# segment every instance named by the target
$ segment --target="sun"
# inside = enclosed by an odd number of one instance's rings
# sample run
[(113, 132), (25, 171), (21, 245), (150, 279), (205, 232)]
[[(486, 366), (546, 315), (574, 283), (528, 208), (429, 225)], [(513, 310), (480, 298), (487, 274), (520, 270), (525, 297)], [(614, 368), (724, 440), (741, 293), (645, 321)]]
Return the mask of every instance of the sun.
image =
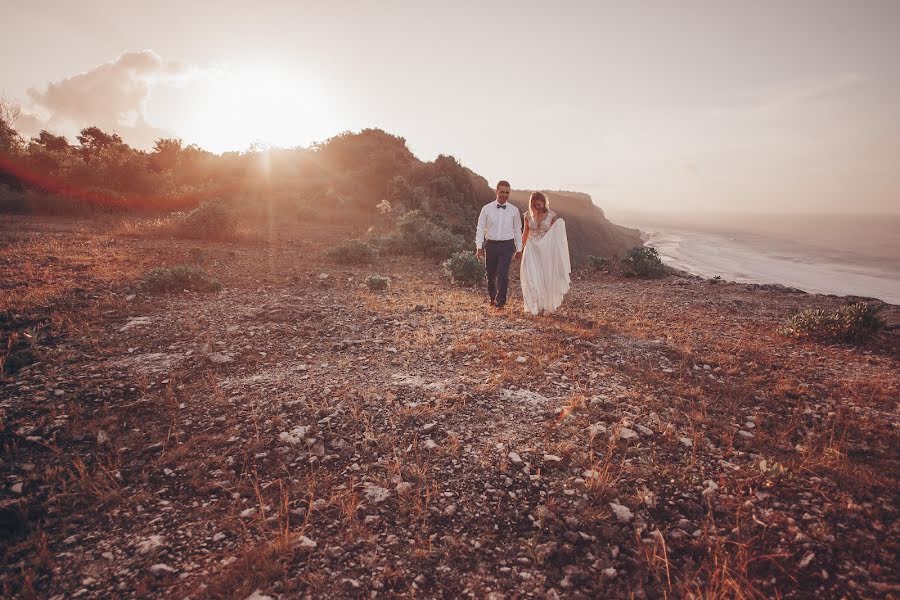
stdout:
[(313, 80), (292, 69), (256, 66), (240, 68), (222, 68), (211, 73), (191, 91), (189, 106), (179, 133), (187, 143), (195, 143), (213, 152), (245, 150), (254, 144), (284, 147), (305, 146), (314, 141), (326, 139), (338, 132), (333, 102)]

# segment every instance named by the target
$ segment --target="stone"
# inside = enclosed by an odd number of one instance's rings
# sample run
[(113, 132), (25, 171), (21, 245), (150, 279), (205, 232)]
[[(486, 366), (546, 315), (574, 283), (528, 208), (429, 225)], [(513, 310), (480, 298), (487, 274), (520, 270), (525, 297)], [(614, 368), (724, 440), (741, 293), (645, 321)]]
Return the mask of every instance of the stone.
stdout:
[(317, 547), (317, 543), (309, 537), (303, 535), (298, 538), (296, 543), (298, 547), (306, 549), (313, 549)]
[(549, 454), (545, 454), (542, 459), (546, 462), (558, 463), (562, 461), (562, 458), (556, 455)]
[(391, 494), (386, 488), (371, 484), (366, 484), (365, 493), (367, 500), (375, 504), (378, 504), (387, 500)]
[(169, 575), (175, 573), (175, 569), (163, 563), (159, 563), (151, 566), (150, 571), (154, 576), (161, 577)]
[(633, 518), (633, 513), (628, 507), (611, 501), (610, 506), (614, 513), (617, 519), (621, 523), (629, 523)]
[(638, 433), (633, 430), (623, 426), (619, 432), (618, 437), (625, 440), (637, 438), (639, 437)]
[(688, 448), (692, 448), (693, 446), (693, 440), (689, 438), (685, 437), (680, 437), (679, 439), (679, 443), (684, 446)]
[(513, 451), (510, 451), (508, 455), (510, 462), (515, 465), (521, 465), (523, 462), (519, 454)]
[(298, 445), (306, 438), (311, 428), (308, 426), (297, 426), (289, 431), (281, 432), (279, 435), (279, 439), (283, 442), (292, 445)]
[(165, 538), (160, 535), (150, 535), (148, 538), (137, 543), (137, 547), (140, 554), (146, 554), (162, 547), (165, 545)]

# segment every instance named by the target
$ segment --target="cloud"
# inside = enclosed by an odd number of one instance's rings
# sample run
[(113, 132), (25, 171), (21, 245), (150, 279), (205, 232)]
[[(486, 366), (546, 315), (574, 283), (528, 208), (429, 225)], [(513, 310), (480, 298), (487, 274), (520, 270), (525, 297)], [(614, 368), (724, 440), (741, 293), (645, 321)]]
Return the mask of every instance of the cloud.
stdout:
[(189, 79), (198, 69), (176, 61), (167, 61), (151, 50), (123, 52), (117, 59), (99, 65), (87, 71), (48, 84), (45, 90), (28, 89), (30, 105), (22, 108), (27, 118), (22, 124), (22, 132), (28, 134), (37, 133), (27, 129), (44, 128), (71, 135), (84, 127), (95, 125), (106, 131), (113, 131), (122, 136), (125, 141), (137, 147), (148, 148), (156, 138), (170, 136), (171, 132), (153, 126), (146, 121), (146, 104), (154, 87), (161, 83)]

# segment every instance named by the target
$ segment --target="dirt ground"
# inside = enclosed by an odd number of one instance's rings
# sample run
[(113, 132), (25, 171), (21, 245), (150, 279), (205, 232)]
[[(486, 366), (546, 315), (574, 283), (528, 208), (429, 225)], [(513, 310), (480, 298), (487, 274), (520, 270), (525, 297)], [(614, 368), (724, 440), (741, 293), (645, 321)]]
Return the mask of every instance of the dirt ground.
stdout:
[[(403, 256), (382, 257), (371, 265), (335, 265), (322, 250), (365, 231), (365, 225), (272, 224), (248, 242), (214, 243), (127, 236), (114, 220), (77, 221), (0, 216), (0, 376), (0, 593), (4, 597), (79, 598), (233, 598), (354, 597), (629, 598), (875, 598), (900, 596), (897, 572), (898, 404), (900, 397), (900, 306), (886, 308), (887, 332), (857, 347), (789, 340), (776, 332), (789, 316), (808, 307), (839, 307), (845, 299), (679, 276), (644, 282), (588, 270), (574, 272), (572, 289), (558, 314), (540, 318), (523, 314), (515, 276), (511, 301), (502, 313), (488, 307), (483, 290), (453, 286), (436, 261)], [(221, 292), (148, 294), (139, 283), (149, 268), (181, 263), (200, 265), (223, 284)], [(390, 276), (390, 289), (373, 293), (364, 283), (368, 275)]]

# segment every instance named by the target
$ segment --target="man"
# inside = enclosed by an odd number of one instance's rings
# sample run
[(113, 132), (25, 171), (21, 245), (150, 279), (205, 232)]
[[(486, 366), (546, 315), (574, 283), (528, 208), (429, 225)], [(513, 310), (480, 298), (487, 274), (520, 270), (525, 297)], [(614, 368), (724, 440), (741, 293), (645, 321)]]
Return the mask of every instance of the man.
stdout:
[(499, 181), (496, 190), (496, 200), (484, 206), (481, 211), (476, 231), (476, 256), (486, 258), (486, 271), (488, 291), (491, 305), (501, 310), (507, 301), (509, 268), (513, 257), (520, 258), (522, 251), (522, 229), (521, 216), (517, 208), (508, 204), (511, 186), (507, 181)]

